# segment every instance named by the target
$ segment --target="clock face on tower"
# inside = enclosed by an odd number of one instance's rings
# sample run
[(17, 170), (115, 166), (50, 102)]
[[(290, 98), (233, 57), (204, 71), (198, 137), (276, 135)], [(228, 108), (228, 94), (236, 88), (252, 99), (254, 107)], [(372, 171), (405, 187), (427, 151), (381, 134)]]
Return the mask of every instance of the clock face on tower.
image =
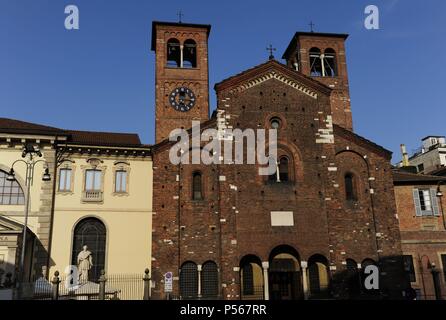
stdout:
[(196, 101), (196, 99), (195, 95), (192, 90), (186, 87), (181, 87), (174, 89), (170, 95), (169, 100), (170, 103), (173, 108), (178, 111), (183, 112), (187, 112), (192, 109), (195, 105)]

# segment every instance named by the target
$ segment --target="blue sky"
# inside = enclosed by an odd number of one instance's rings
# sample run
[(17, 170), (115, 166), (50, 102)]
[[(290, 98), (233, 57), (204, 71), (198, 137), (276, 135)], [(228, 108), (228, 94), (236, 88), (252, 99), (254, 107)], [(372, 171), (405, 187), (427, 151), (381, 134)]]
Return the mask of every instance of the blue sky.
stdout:
[[(387, 0), (323, 1), (305, 0), (189, 1), (97, 0), (0, 0), (0, 117), (8, 117), (70, 129), (125, 132), (137, 132), (145, 143), (154, 143), (154, 54), (150, 50), (151, 20), (176, 21), (178, 9), (185, 13), (184, 22), (212, 24), (209, 44), (211, 103), (215, 108), (214, 84), (227, 77), (265, 61), (268, 57), (265, 47), (271, 43), (278, 49), (276, 57), (280, 58), (295, 31), (309, 31), (309, 21), (315, 22), (315, 32), (350, 33), (347, 45), (347, 55), (355, 132), (395, 152), (394, 161), (399, 160), (399, 143), (406, 143), (409, 150), (416, 149), (425, 135), (445, 135), (445, 83), (446, 25), (445, 21), (446, 1)], [(70, 4), (76, 4), (80, 11), (80, 31), (67, 31), (64, 27), (64, 7)], [(380, 30), (367, 30), (363, 27), (364, 9), (369, 4), (376, 4), (380, 10)]]

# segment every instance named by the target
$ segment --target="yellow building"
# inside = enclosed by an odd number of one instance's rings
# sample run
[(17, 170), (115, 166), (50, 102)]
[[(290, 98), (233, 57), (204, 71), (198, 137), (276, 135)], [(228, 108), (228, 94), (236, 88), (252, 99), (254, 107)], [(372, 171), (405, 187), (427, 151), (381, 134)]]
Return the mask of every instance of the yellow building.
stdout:
[[(27, 238), (25, 269), (27, 279), (40, 275), (43, 270), (47, 277), (59, 271), (62, 276), (70, 265), (77, 266), (77, 257), (85, 245), (91, 253), (92, 265), (88, 279), (95, 282), (103, 269), (108, 275), (119, 274), (141, 274), (151, 266), (152, 177), (152, 162), (150, 146), (142, 145), (137, 134), (107, 133), (63, 130), (7, 119), (0, 119), (0, 270), (3, 274), (0, 282), (5, 281), (7, 273), (17, 274), (20, 263), (26, 199), (26, 165), (20, 161), (14, 165), (15, 181), (11, 182), (7, 179), (13, 164), (18, 159), (22, 159), (23, 144), (28, 144), (41, 151), (42, 157), (35, 156), (34, 160), (43, 160), (35, 165), (34, 180), (30, 190), (30, 204), (27, 225), (29, 230)], [(46, 168), (51, 175), (51, 181), (41, 181)]]

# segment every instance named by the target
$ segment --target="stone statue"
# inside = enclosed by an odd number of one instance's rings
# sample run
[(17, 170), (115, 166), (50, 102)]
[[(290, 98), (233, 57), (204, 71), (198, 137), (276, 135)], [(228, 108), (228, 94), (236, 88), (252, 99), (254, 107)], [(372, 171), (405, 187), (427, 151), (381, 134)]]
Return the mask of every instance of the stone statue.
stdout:
[(84, 283), (88, 282), (89, 272), (93, 265), (92, 256), (91, 250), (90, 252), (85, 244), (82, 251), (78, 254), (77, 260), (79, 276), (79, 281), (80, 283)]

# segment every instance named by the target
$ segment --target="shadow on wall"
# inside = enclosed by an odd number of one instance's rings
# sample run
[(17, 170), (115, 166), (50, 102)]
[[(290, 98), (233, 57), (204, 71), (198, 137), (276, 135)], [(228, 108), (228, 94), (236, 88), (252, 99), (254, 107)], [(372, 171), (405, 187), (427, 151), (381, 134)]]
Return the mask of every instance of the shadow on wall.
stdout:
[(55, 261), (48, 256), (48, 251), (36, 237), (34, 246), (33, 259), (33, 266), (29, 269), (30, 273), (28, 279), (29, 281), (40, 278), (43, 274), (43, 276), (48, 279), (51, 275), (49, 273), (50, 268), (55, 265)]
[(15, 286), (15, 280), (13, 274), (10, 270), (15, 270), (15, 266), (8, 263), (3, 263), (0, 268), (0, 300), (12, 300), (13, 298), (13, 290)]
[[(334, 299), (357, 300), (400, 300), (404, 299), (415, 300), (415, 292), (411, 289), (409, 277), (405, 271), (402, 256), (390, 256), (386, 257), (382, 257), (378, 262), (371, 259), (367, 259), (363, 261), (358, 265), (354, 260), (346, 259), (346, 269), (342, 271), (337, 272), (332, 275), (331, 286)], [(364, 272), (369, 265), (375, 265), (380, 275), (374, 279), (370, 278), (373, 272), (367, 274)], [(366, 284), (374, 284), (375, 289), (367, 289)]]
[(10, 270), (15, 270), (15, 266), (8, 263), (5, 263), (1, 265), (0, 270), (0, 290), (4, 289), (8, 289), (13, 287), (15, 283), (14, 275), (13, 274)]

